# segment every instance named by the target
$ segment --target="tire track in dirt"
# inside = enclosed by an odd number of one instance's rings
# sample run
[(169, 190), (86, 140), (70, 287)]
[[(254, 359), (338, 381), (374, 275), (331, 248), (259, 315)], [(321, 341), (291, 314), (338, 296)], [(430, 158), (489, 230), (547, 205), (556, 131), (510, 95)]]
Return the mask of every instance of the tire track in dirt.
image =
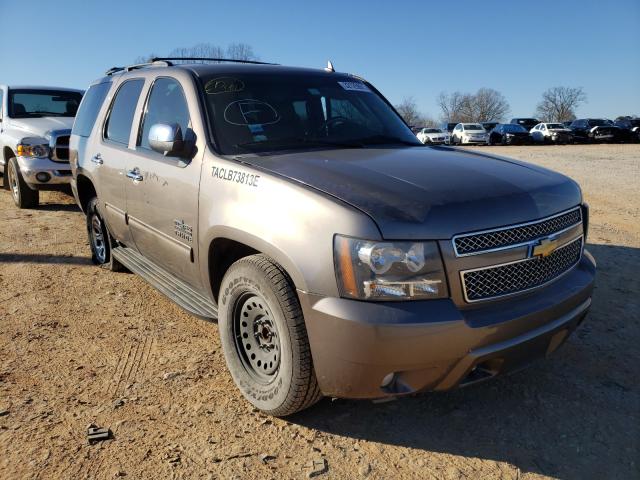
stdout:
[(121, 350), (107, 392), (113, 398), (124, 393), (124, 390), (128, 384), (143, 380), (145, 376), (147, 365), (155, 350), (156, 340), (151, 335), (146, 335), (141, 338), (137, 338), (125, 344)]

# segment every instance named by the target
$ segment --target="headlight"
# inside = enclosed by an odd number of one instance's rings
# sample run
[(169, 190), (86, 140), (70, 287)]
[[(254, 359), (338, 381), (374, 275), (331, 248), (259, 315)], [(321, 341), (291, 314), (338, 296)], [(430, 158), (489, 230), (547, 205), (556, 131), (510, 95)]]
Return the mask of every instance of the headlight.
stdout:
[(28, 145), (20, 144), (17, 147), (17, 156), (28, 157), (45, 158), (49, 156), (49, 146), (45, 144)]
[(334, 243), (334, 254), (337, 277), (341, 295), (345, 297), (366, 300), (414, 300), (444, 298), (448, 296), (443, 266), (438, 247), (435, 242), (381, 242), (363, 240), (336, 235)]

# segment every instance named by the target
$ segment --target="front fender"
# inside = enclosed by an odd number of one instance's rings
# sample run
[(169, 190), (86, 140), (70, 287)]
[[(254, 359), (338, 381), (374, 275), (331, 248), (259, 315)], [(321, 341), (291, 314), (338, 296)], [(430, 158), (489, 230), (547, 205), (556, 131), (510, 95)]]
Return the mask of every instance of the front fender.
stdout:
[[(335, 234), (339, 234), (376, 240), (381, 238), (380, 232), (372, 219), (359, 210), (313, 188), (250, 165), (219, 157), (207, 152), (204, 157), (200, 187), (198, 234), (198, 257), (204, 285), (211, 285), (208, 267), (208, 248), (216, 238), (225, 238), (239, 242), (271, 257), (283, 266), (292, 279), (297, 289), (329, 296), (338, 296), (333, 257), (333, 239)], [(251, 183), (236, 182), (236, 179), (251, 178)], [(231, 175), (219, 175), (221, 167)]]

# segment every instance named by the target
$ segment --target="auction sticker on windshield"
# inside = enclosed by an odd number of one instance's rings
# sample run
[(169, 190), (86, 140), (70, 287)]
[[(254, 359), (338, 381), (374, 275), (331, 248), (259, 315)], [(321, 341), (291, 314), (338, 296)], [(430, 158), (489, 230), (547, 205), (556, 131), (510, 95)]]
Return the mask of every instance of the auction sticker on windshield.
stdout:
[(343, 81), (339, 81), (338, 83), (343, 89), (351, 91), (355, 91), (366, 92), (371, 93), (371, 90), (364, 83), (360, 82)]

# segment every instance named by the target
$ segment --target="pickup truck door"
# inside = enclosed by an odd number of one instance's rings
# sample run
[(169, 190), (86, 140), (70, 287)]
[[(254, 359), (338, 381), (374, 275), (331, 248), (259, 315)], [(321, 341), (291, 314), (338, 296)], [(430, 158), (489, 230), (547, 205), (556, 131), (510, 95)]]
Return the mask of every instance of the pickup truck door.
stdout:
[(194, 286), (200, 286), (201, 282), (197, 260), (198, 256), (197, 241), (199, 184), (204, 148), (192, 150), (199, 152), (189, 158), (167, 156), (152, 150), (149, 145), (148, 136), (151, 126), (155, 124), (179, 124), (183, 136), (190, 138), (193, 144), (194, 135), (191, 129), (189, 109), (182, 86), (176, 79), (168, 77), (158, 77), (151, 86), (141, 115), (134, 156), (129, 158), (126, 169), (126, 193), (129, 228), (138, 251), (147, 258)]
[(102, 131), (102, 135), (98, 135), (96, 140), (86, 147), (90, 157), (85, 168), (93, 173), (92, 177), (97, 180), (99, 206), (111, 233), (116, 239), (128, 246), (133, 244), (127, 223), (126, 208), (125, 179), (125, 167), (135, 152), (129, 148), (132, 128), (132, 124), (144, 84), (144, 80), (139, 78), (124, 81), (118, 88), (111, 102)]

